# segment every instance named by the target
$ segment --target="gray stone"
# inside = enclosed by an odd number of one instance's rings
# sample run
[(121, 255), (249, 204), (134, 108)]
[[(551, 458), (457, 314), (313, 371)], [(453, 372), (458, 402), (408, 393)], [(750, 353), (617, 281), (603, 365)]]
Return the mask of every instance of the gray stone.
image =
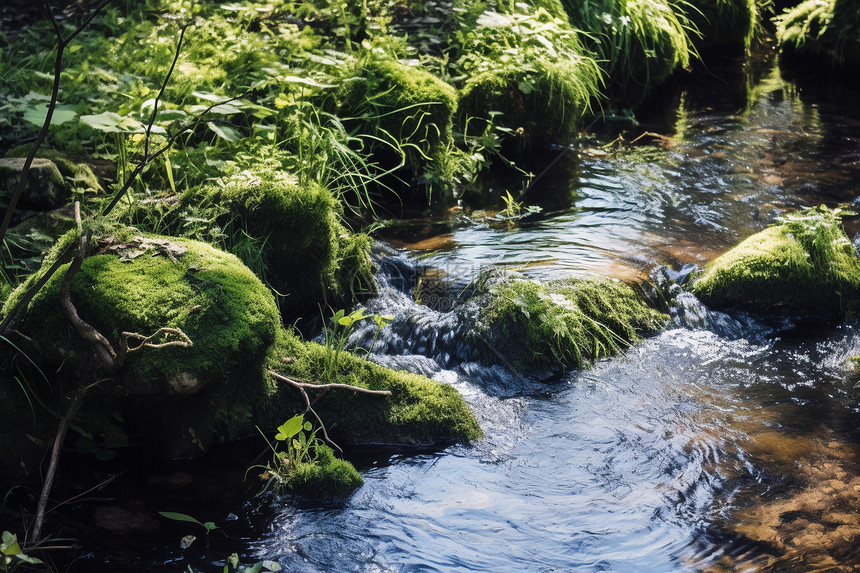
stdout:
[[(27, 185), (17, 205), (17, 209), (26, 209), (40, 211), (47, 211), (63, 205), (68, 199), (70, 195), (70, 191), (56, 164), (52, 161), (47, 159), (35, 158), (32, 163), (27, 175)], [(25, 158), (2, 158), (0, 162), (0, 200), (7, 204), (17, 187), (23, 170)]]

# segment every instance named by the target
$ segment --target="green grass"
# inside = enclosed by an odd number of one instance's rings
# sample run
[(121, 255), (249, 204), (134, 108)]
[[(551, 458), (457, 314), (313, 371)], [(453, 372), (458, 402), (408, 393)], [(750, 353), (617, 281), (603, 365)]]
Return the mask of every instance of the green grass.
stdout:
[(586, 32), (589, 39), (588, 46), (596, 55), (606, 76), (607, 89), (612, 100), (624, 103), (636, 103), (642, 100), (651, 88), (664, 82), (674, 71), (688, 66), (695, 53), (691, 37), (694, 31), (688, 16), (686, 3), (669, 0), (562, 0), (573, 25)]
[[(584, 115), (589, 111), (592, 100), (598, 97), (601, 84), (599, 68), (584, 45), (580, 34), (563, 21), (541, 7), (532, 11), (504, 13), (484, 12), (462, 41), (464, 54), (458, 61), (467, 78), (461, 90), (459, 125), (465, 132), (469, 118), (471, 127), (467, 136), (477, 136), (474, 130), (483, 131), (485, 123), (472, 118), (489, 118), (491, 113), (499, 114), (492, 120), (497, 124), (516, 132), (525, 145), (538, 145), (571, 139), (581, 126)], [(524, 10), (526, 6), (518, 5), (517, 10)]]
[(776, 36), (779, 47), (784, 54), (822, 63), (832, 68), (855, 67), (860, 65), (860, 36), (856, 33), (860, 23), (860, 6), (849, 0), (806, 0), (774, 18), (776, 25)]

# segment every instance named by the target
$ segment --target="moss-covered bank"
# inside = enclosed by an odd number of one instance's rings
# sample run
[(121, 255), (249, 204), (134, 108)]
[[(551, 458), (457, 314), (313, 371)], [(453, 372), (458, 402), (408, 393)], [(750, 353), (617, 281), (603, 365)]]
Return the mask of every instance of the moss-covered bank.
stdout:
[(660, 329), (668, 322), (668, 317), (648, 307), (630, 286), (615, 280), (566, 279), (553, 281), (544, 284), (522, 279), (511, 279), (492, 286), (479, 314), (472, 337), (494, 349), (496, 355), (515, 368), (544, 369), (559, 365), (569, 368), (582, 367), (594, 360), (620, 352), (638, 340), (643, 335)]
[(710, 306), (742, 309), (764, 313), (839, 316), (856, 309), (860, 294), (860, 262), (842, 228), (838, 212), (819, 207), (785, 217), (772, 226), (750, 237), (708, 265), (702, 274), (697, 277), (690, 290)]
[[(30, 350), (44, 369), (60, 367), (60, 375), (71, 388), (113, 375), (113, 382), (102, 384), (83, 413), (83, 423), (111, 427), (133, 439), (145, 439), (166, 445), (173, 454), (198, 452), (208, 443), (253, 436), (256, 427), (275, 428), (291, 415), (305, 410), (305, 402), (295, 389), (270, 378), (267, 369), (318, 382), (327, 362), (326, 348), (314, 343), (306, 343), (282, 329), (272, 292), (234, 256), (195, 241), (133, 235), (121, 239), (115, 236), (100, 241), (98, 252), (86, 258), (71, 284), (71, 298), (81, 317), (101, 331), (116, 348), (121, 331), (151, 335), (163, 326), (180, 329), (192, 340), (192, 347), (145, 348), (131, 355), (116, 375), (99, 369), (93, 350), (71, 327), (59, 305), (60, 287), (65, 270), (61, 270), (34, 299), (19, 330), (32, 340)], [(454, 389), (419, 376), (389, 370), (342, 352), (336, 369), (329, 372), (327, 381), (392, 391), (391, 397), (356, 395), (353, 391), (327, 390), (315, 397), (315, 408), (343, 441), (354, 443), (380, 442), (408, 444), (429, 444), (443, 441), (475, 439), (481, 431), (459, 394)], [(108, 420), (115, 411), (122, 414), (123, 424)], [(14, 292), (7, 307), (20, 296)]]
[[(429, 445), (437, 442), (470, 441), (479, 438), (482, 434), (476, 420), (454, 388), (408, 372), (391, 370), (372, 363), (347, 352), (342, 352), (334, 370), (329, 372), (330, 381), (348, 384), (374, 390), (389, 390), (391, 397), (361, 394), (344, 389), (307, 390), (314, 398), (314, 408), (324, 416), (327, 424), (331, 424), (331, 434), (346, 443), (379, 443)], [(303, 341), (291, 333), (283, 331), (270, 351), (268, 365), (271, 370), (298, 380), (320, 383), (328, 360), (326, 348), (316, 343)], [(269, 381), (275, 389), (269, 398), (268, 405), (291, 401), (296, 404), (303, 404), (301, 396), (288, 384), (273, 379)]]
[(552, 13), (541, 7), (529, 9), (528, 5), (520, 3), (511, 13), (484, 12), (465, 36), (463, 43), (464, 54), (458, 63), (469, 76), (461, 90), (459, 123), (470, 136), (478, 136), (485, 127), (484, 120), (496, 114), (495, 123), (516, 131), (520, 150), (570, 140), (581, 126), (583, 118), (600, 92), (600, 71), (592, 55), (585, 47), (578, 31), (571, 27), (564, 14)]
[(776, 25), (776, 37), (783, 57), (792, 63), (809, 64), (813, 66), (822, 66), (826, 69), (848, 69), (857, 70), (860, 65), (860, 4), (852, 0), (806, 0), (787, 10), (775, 19)]

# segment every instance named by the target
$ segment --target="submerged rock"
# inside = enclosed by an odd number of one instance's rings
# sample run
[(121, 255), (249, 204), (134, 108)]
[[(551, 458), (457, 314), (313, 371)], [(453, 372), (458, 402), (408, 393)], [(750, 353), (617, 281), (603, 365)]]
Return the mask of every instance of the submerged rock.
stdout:
[(819, 207), (784, 217), (772, 226), (748, 238), (734, 248), (711, 262), (692, 284), (691, 291), (707, 305), (719, 308), (732, 308), (772, 314), (840, 316), (856, 308), (860, 289), (860, 262), (854, 252), (853, 247), (842, 229), (838, 211)]

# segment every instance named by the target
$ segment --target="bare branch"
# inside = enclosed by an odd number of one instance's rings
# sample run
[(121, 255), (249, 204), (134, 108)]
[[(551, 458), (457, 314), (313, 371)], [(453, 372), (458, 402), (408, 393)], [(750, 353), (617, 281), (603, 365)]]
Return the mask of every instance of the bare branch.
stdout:
[(325, 441), (338, 450), (342, 456), (343, 450), (336, 443), (329, 438), (326, 428), (321, 418), (312, 407), (309, 397), (305, 389), (309, 388), (318, 389), (325, 389), (334, 388), (350, 390), (365, 394), (390, 396), (392, 392), (383, 390), (372, 390), (352, 385), (332, 383), (324, 384), (316, 384), (304, 382), (284, 376), (272, 370), (268, 370), (269, 374), (278, 380), (285, 382), (298, 389), (305, 400), (307, 410), (311, 412), (317, 420), (322, 431)]
[(373, 390), (352, 385), (335, 383), (315, 384), (317, 383), (302, 382), (298, 380), (286, 377), (271, 370), (267, 372), (277, 379), (288, 383), (298, 388), (323, 389), (334, 388), (350, 390), (365, 394), (390, 396), (392, 392), (385, 390)]
[(172, 63), (165, 77), (162, 85), (155, 99), (151, 116), (145, 132), (144, 161), (148, 159), (151, 130), (156, 118), (159, 101), (163, 96), (170, 78), (174, 70), (179, 57), (184, 36), (186, 30), (190, 24), (186, 24), (180, 29), (180, 34)]
[(61, 420), (54, 441), (49, 466), (38, 503), (34, 524), (33, 533), (33, 543), (38, 543), (41, 538), (41, 533), (48, 499), (57, 470), (59, 461), (59, 454), (67, 432), (72, 420), (83, 403), (84, 391), (78, 391)]
[(80, 203), (76, 201), (74, 207), (75, 219), (77, 224), (79, 237), (77, 252), (63, 279), (60, 297), (60, 303), (70, 321), (80, 336), (92, 344), (100, 360), (110, 373), (118, 369), (117, 355), (109, 341), (94, 327), (80, 318), (74, 305), (71, 301), (70, 292), (72, 280), (80, 268), (86, 255), (87, 237), (83, 231), (80, 213)]

